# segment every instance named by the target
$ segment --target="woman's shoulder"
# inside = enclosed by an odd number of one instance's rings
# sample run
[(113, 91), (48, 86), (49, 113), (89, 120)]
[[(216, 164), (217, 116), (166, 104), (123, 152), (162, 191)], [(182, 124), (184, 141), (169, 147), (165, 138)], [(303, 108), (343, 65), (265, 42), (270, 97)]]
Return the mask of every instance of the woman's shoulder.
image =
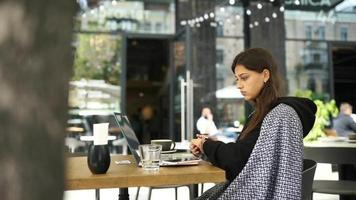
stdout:
[(286, 118), (289, 116), (297, 114), (297, 116), (301, 120), (303, 127), (303, 131), (304, 135), (308, 134), (309, 130), (310, 131), (314, 124), (315, 119), (315, 115), (317, 108), (313, 101), (309, 100), (311, 99), (296, 97), (282, 97), (277, 100), (272, 109), (270, 113), (274, 114), (274, 117), (279, 117)]

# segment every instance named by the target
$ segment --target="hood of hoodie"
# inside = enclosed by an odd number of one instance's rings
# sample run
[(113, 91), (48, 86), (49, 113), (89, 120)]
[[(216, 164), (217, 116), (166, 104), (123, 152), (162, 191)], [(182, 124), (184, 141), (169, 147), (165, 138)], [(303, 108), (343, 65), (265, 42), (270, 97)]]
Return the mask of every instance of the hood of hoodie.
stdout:
[(309, 100), (311, 99), (296, 97), (280, 97), (273, 106), (274, 107), (281, 103), (283, 103), (292, 107), (297, 113), (302, 123), (303, 129), (303, 137), (307, 136), (309, 132), (312, 128), (314, 124), (315, 120), (315, 114), (317, 110), (317, 108), (313, 101)]

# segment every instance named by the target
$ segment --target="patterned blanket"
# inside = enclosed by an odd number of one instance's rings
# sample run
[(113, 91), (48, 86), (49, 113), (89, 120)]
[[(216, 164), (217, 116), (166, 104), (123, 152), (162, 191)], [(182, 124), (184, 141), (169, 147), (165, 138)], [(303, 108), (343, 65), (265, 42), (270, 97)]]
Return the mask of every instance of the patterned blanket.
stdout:
[(206, 199), (232, 200), (279, 199), (301, 199), (302, 168), (303, 158), (303, 128), (300, 120), (297, 114), (293, 108), (285, 104), (280, 104), (271, 110), (266, 116), (262, 123), (260, 135), (247, 163), (239, 175), (230, 183), (223, 183), (215, 186), (204, 193), (198, 198), (199, 200)]

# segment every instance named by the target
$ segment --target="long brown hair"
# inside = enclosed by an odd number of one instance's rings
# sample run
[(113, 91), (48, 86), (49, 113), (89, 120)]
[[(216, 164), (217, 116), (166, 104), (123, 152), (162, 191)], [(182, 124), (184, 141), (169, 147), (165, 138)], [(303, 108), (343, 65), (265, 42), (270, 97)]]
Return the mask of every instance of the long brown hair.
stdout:
[(269, 70), (270, 74), (269, 80), (265, 83), (260, 93), (253, 102), (255, 110), (249, 122), (242, 132), (240, 139), (244, 138), (248, 134), (253, 130), (261, 123), (265, 116), (271, 109), (272, 104), (280, 97), (282, 89), (282, 80), (278, 71), (277, 63), (271, 54), (267, 50), (260, 48), (253, 48), (242, 52), (237, 55), (234, 60), (231, 67), (232, 70), (235, 74), (235, 69), (237, 65), (242, 65), (249, 70), (256, 71), (254, 72), (262, 73), (264, 69)]

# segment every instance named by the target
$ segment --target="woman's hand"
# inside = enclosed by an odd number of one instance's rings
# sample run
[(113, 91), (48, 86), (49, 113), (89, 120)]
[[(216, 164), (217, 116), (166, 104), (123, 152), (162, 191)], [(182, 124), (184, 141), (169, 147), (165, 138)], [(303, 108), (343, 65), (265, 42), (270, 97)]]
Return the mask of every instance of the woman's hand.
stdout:
[(203, 153), (203, 145), (206, 139), (204, 139), (206, 138), (200, 135), (197, 135), (198, 138), (197, 139), (193, 139), (191, 142), (190, 147), (191, 152), (196, 156), (201, 156)]

